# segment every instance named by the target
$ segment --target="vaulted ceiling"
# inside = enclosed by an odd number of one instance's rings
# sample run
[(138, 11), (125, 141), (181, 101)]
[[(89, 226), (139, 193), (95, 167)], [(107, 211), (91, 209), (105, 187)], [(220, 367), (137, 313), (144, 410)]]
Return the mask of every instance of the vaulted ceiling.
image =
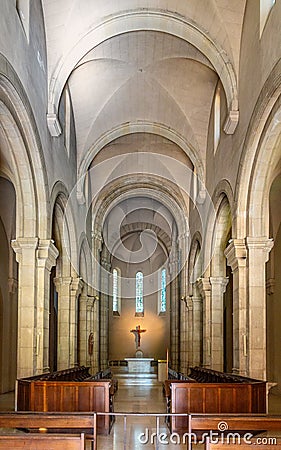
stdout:
[(92, 163), (88, 154), (94, 154), (117, 138), (133, 133), (147, 132), (165, 137), (183, 147), (183, 143), (192, 150), (190, 154), (196, 154), (197, 159), (204, 165), (211, 108), (218, 79), (222, 83), (230, 120), (225, 131), (230, 134), (236, 126), (232, 123), (233, 111), (237, 116), (239, 107), (237, 98), (240, 41), (246, 0), (231, 2), (227, 0), (107, 0), (42, 0), (47, 43), (49, 86), (48, 120), (51, 134), (57, 135), (61, 132), (58, 120), (58, 107), (64, 87), (68, 84), (73, 107), (77, 142), (78, 168), (86, 159), (88, 166)]

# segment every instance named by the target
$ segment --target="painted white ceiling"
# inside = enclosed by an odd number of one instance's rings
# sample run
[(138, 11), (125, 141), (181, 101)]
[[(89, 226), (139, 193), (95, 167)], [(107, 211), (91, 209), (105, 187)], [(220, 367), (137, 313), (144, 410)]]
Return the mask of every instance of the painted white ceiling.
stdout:
[[(198, 159), (204, 162), (211, 109), (215, 89), (219, 78), (225, 76), (223, 67), (232, 67), (232, 72), (227, 76), (235, 86), (238, 81), (240, 39), (246, 0), (129, 0), (42, 0), (47, 40), (50, 110), (55, 109), (55, 97), (61, 94), (64, 83), (68, 81), (74, 111), (79, 166), (93, 148), (104, 139), (105, 145), (109, 143), (104, 136), (119, 129), (117, 137), (122, 136), (122, 129), (131, 124), (151, 124), (157, 135), (157, 127), (164, 127), (183, 137), (198, 155)], [(233, 99), (226, 93), (230, 109)]]

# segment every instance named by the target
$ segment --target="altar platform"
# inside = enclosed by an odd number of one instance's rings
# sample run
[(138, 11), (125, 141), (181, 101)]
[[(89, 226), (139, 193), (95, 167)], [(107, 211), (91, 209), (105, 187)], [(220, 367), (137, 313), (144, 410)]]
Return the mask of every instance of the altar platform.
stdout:
[(128, 372), (131, 373), (149, 373), (153, 372), (153, 370), (151, 366), (151, 362), (154, 361), (154, 358), (138, 358), (134, 357), (132, 358), (124, 358), (128, 363)]

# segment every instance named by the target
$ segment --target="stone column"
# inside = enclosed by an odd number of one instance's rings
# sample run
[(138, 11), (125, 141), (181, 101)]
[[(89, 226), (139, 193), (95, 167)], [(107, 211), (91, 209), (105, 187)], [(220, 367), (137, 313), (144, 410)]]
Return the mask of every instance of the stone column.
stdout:
[[(79, 343), (79, 359), (80, 365), (90, 366), (91, 373), (97, 372), (99, 368), (95, 368), (93, 364), (94, 352), (91, 354), (89, 354), (88, 341), (89, 337), (92, 332), (94, 336), (93, 328), (94, 324), (94, 313), (93, 315), (94, 308), (95, 298), (87, 294), (85, 286), (79, 299), (80, 304), (79, 313), (79, 326), (80, 330)], [(94, 338), (93, 343), (94, 345)]]
[(58, 343), (57, 362), (58, 370), (66, 369), (70, 367), (70, 303), (70, 291), (71, 287), (72, 277), (58, 277), (53, 279), (58, 293)]
[(69, 361), (70, 367), (74, 367), (74, 366), (78, 365), (78, 332), (77, 334), (78, 326), (78, 307), (79, 297), (81, 293), (84, 284), (80, 277), (72, 277), (70, 288), (70, 310), (69, 337), (70, 349), (69, 353), (70, 357)]
[[(17, 327), (18, 305), (18, 280), (12, 277), (8, 279), (9, 305), (9, 315), (10, 319), (9, 326), (9, 347), (7, 350), (6, 359), (4, 355), (4, 365), (2, 373), (4, 378), (10, 379), (8, 388), (12, 391), (14, 388), (14, 381), (17, 376), (17, 368), (15, 359), (15, 355), (17, 355)], [(6, 371), (6, 377), (4, 376)]]
[(211, 367), (211, 284), (209, 278), (201, 278), (197, 280), (197, 285), (202, 298), (203, 304), (203, 367)]
[(223, 337), (224, 333), (223, 322), (223, 295), (225, 292), (228, 281), (228, 278), (224, 277), (210, 277), (211, 289), (211, 356), (211, 367), (215, 370), (223, 371), (223, 350), (224, 346)]
[(37, 238), (19, 238), (11, 242), (16, 255), (16, 259), (19, 264), (18, 318), (18, 341), (17, 364), (17, 376), (22, 377), (34, 375), (48, 369), (49, 324), (49, 285), (50, 271), (59, 253), (51, 240), (40, 240)]
[(190, 365), (196, 366), (200, 365), (201, 361), (202, 336), (202, 299), (200, 296), (194, 297), (193, 295), (192, 299), (193, 309), (193, 319), (192, 323), (193, 331), (193, 349), (192, 353), (193, 359)]
[(79, 350), (79, 364), (81, 365), (88, 366), (87, 355), (88, 357), (88, 337), (87, 314), (87, 299), (88, 301), (86, 290), (85, 285), (79, 298), (79, 334), (78, 338), (79, 344), (78, 346)]
[(100, 369), (103, 370), (108, 367), (108, 361), (109, 347), (108, 349), (109, 341), (109, 299), (109, 279), (111, 267), (109, 258), (110, 258), (109, 252), (105, 246), (102, 252), (101, 263), (101, 282), (100, 305)]
[(180, 333), (181, 331), (180, 342), (180, 371), (187, 374), (188, 364), (188, 310), (186, 298), (187, 297), (183, 296), (181, 297), (180, 308), (180, 314), (181, 328)]
[(100, 271), (101, 258), (102, 240), (102, 236), (100, 231), (98, 232), (92, 232), (92, 241), (93, 265), (92, 263), (93, 271), (93, 285), (90, 295), (94, 298), (93, 315), (93, 328), (92, 330), (94, 335), (93, 348), (93, 356), (92, 361), (93, 371), (96, 372), (100, 369), (100, 305), (100, 284), (101, 280)]
[(171, 367), (175, 370), (179, 370), (179, 332), (180, 334), (179, 325), (179, 291), (178, 286), (177, 265), (177, 261), (173, 260), (169, 266), (171, 283), (170, 281), (170, 345), (170, 355)]
[(224, 252), (227, 259), (227, 264), (231, 267), (233, 275), (233, 372), (236, 373), (247, 376), (248, 374), (247, 338), (248, 326), (247, 312), (248, 308), (247, 301), (247, 270), (246, 266), (247, 258), (247, 250), (244, 239), (232, 239), (230, 243)]
[(182, 373), (186, 374), (188, 369), (188, 339), (187, 335), (188, 327), (188, 311), (185, 299), (187, 294), (187, 288), (188, 286), (187, 281), (188, 275), (187, 277), (188, 270), (187, 257), (188, 239), (189, 235), (187, 231), (178, 237), (179, 259), (180, 259), (179, 266), (179, 278), (179, 287), (180, 291), (179, 296), (181, 300), (179, 303), (179, 331), (180, 335), (179, 338), (180, 340), (179, 345), (180, 349), (179, 360), (180, 365), (179, 369)]
[(188, 366), (192, 366), (193, 358), (193, 306), (192, 297), (188, 295), (187, 300), (187, 328), (188, 358)]
[(37, 251), (37, 266), (38, 270), (37, 293), (37, 353), (37, 373), (41, 373), (49, 370), (49, 325), (50, 291), (50, 276), (51, 268), (54, 266), (59, 253), (52, 240), (40, 240)]
[(258, 379), (266, 379), (266, 288), (265, 265), (269, 258), (269, 253), (273, 246), (273, 240), (262, 237), (258, 238), (246, 237), (246, 243), (248, 250), (248, 279), (249, 301), (249, 334), (248, 341), (249, 363), (249, 376)]
[(93, 348), (92, 367), (93, 373), (97, 372), (99, 369), (99, 317), (100, 301), (98, 296), (94, 296), (93, 313), (93, 320), (92, 329), (94, 337), (93, 338)]

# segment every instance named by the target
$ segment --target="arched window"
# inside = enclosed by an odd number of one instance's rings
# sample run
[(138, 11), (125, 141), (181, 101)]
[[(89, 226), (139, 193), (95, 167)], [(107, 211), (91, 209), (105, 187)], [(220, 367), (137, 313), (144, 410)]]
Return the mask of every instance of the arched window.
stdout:
[(214, 105), (214, 153), (215, 153), (218, 147), (219, 142), (220, 138), (221, 126), (221, 116), (220, 111), (221, 113), (220, 96), (220, 88), (218, 87), (216, 91)]
[(143, 273), (140, 271), (136, 273), (136, 315), (143, 315), (144, 311), (143, 296)]
[(114, 267), (113, 272), (112, 285), (113, 309), (113, 315), (120, 315), (121, 305), (120, 285), (120, 270)]
[(166, 307), (167, 303), (166, 298), (166, 270), (164, 267), (161, 271), (160, 282), (160, 291), (159, 312), (161, 313), (165, 313), (166, 311)]

